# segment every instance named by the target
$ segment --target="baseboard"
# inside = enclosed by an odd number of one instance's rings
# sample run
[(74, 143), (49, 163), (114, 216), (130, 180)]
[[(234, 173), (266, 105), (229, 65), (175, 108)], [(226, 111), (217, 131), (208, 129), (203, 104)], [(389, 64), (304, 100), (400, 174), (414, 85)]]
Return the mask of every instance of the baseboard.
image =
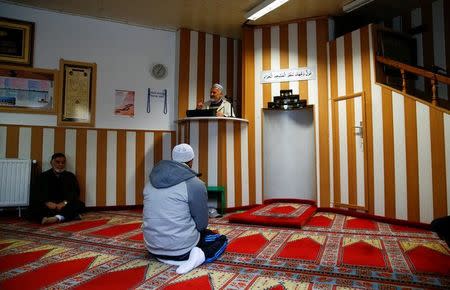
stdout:
[(392, 218), (380, 216), (375, 215), (367, 213), (358, 212), (350, 209), (335, 208), (325, 207), (319, 207), (316, 212), (328, 212), (335, 213), (361, 218), (368, 218), (377, 221), (392, 224), (404, 226), (408, 226), (425, 229), (427, 230), (431, 230), (431, 225), (425, 223), (408, 221)]

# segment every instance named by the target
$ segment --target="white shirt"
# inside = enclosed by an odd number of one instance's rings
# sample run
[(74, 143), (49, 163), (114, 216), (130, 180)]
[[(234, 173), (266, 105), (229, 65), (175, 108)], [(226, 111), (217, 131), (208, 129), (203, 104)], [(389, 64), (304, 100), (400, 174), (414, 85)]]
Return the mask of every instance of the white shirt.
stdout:
[[(231, 103), (224, 99), (222, 99), (222, 101), (221, 105), (217, 108), (217, 112), (221, 112), (223, 113), (225, 117), (235, 117), (234, 110), (233, 112)], [(204, 103), (204, 107), (205, 109), (209, 109), (211, 105), (212, 101), (210, 100), (209, 100)]]

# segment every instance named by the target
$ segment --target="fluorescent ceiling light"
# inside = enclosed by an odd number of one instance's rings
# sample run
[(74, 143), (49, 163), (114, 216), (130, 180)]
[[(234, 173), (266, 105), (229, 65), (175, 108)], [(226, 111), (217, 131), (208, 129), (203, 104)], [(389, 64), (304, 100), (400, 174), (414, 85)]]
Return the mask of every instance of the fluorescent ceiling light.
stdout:
[(253, 20), (255, 20), (259, 18), (273, 10), (277, 8), (288, 1), (290, 0), (265, 0), (251, 10), (245, 15), (246, 19)]
[(343, 6), (343, 11), (347, 13), (355, 10), (361, 8), (361, 7), (370, 3), (374, 1), (375, 0), (354, 0), (348, 3)]

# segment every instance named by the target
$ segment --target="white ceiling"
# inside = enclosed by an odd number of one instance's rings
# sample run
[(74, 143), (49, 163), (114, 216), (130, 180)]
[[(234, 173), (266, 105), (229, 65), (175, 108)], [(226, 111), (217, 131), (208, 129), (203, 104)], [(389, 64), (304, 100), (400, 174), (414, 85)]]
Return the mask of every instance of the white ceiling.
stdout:
[[(246, 21), (245, 14), (263, 0), (130, 0), (125, 1), (120, 0), (16, 0), (3, 2), (12, 3), (72, 14), (111, 20), (130, 24), (170, 30), (176, 30), (180, 27), (235, 38), (241, 38), (242, 26)], [(247, 24), (256, 25), (270, 24), (312, 17), (327, 16), (336, 16), (342, 14), (342, 5), (350, 0), (290, 0), (279, 8), (255, 21), (248, 22)], [(414, 1), (392, 0), (376, 0), (372, 5), (377, 2), (402, 2), (403, 6)], [(384, 8), (383, 14), (387, 12)]]

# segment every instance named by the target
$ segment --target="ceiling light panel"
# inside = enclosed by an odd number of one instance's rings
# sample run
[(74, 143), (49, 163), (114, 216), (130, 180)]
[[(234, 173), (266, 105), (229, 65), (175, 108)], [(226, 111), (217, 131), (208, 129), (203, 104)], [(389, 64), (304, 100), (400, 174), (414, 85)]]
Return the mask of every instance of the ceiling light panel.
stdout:
[(252, 20), (253, 21), (259, 18), (273, 10), (279, 7), (285, 3), (290, 0), (266, 0), (261, 3), (251, 10), (245, 15), (246, 19)]

